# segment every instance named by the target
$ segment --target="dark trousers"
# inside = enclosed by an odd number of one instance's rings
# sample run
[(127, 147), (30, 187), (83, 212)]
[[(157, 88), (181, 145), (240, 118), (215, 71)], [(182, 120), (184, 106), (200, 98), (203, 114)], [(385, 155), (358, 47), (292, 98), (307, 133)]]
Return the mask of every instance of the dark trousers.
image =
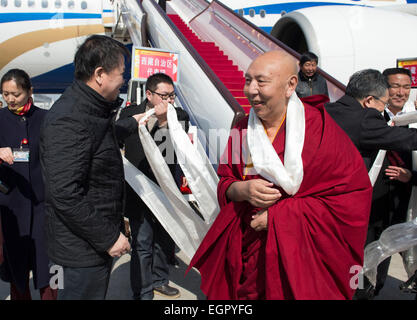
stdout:
[(58, 289), (58, 300), (104, 300), (107, 292), (112, 266), (112, 260), (109, 260), (106, 264), (97, 266), (80, 268), (67, 267), (63, 267), (64, 280), (63, 289)]
[[(388, 276), (388, 272), (391, 259), (391, 257), (388, 257), (378, 265), (377, 269), (376, 286), (374, 287), (365, 276), (364, 283), (364, 289), (357, 289), (353, 298), (355, 300), (366, 300), (373, 299), (379, 292), (383, 287), (386, 280)], [(377, 241), (380, 237), (382, 232), (384, 231), (385, 227), (382, 221), (378, 221), (369, 224), (367, 234), (367, 238), (365, 243), (365, 247), (372, 242)]]
[(134, 299), (149, 300), (153, 300), (153, 289), (162, 285), (168, 284), (169, 268), (168, 261), (169, 257), (173, 255), (175, 248), (175, 244), (162, 226), (148, 209), (143, 211), (136, 216), (132, 215), (129, 219), (132, 237), (132, 249), (130, 267), (130, 281)]

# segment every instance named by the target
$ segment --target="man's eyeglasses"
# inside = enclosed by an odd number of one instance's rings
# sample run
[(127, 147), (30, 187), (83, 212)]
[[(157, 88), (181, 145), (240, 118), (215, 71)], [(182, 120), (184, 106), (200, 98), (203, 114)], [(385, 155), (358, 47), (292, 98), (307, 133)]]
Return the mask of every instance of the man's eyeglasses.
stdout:
[(148, 90), (152, 93), (156, 94), (161, 97), (162, 100), (168, 100), (168, 98), (173, 99), (177, 98), (176, 97), (176, 93), (174, 92), (166, 94), (162, 94), (151, 90)]
[(388, 108), (389, 107), (389, 103), (384, 101), (378, 97), (372, 95), (372, 97), (377, 100), (378, 100), (384, 104), (384, 108)]

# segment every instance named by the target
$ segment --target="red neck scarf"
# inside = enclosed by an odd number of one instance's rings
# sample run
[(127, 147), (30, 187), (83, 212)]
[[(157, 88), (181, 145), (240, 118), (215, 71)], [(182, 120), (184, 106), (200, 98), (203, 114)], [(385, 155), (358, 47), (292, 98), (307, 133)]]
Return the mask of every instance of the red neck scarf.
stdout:
[(28, 101), (25, 105), (21, 107), (16, 110), (10, 110), (13, 112), (18, 115), (22, 116), (26, 114), (30, 109), (33, 103), (33, 101), (32, 97), (29, 97)]

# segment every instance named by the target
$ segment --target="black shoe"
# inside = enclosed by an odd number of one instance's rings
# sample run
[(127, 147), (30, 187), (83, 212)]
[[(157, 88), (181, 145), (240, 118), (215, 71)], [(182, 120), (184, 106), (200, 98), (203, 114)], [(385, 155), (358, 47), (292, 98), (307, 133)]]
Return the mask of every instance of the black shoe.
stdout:
[(353, 297), (353, 300), (373, 300), (375, 296), (375, 288), (365, 276), (364, 279), (364, 288), (361, 289), (357, 288)]
[(170, 261), (168, 263), (174, 267), (174, 268), (178, 269), (180, 266), (180, 264), (177, 258), (175, 257), (172, 258), (168, 260)]
[(172, 298), (176, 298), (180, 297), (180, 293), (179, 290), (168, 285), (162, 285), (162, 286), (154, 288), (154, 293), (165, 297)]

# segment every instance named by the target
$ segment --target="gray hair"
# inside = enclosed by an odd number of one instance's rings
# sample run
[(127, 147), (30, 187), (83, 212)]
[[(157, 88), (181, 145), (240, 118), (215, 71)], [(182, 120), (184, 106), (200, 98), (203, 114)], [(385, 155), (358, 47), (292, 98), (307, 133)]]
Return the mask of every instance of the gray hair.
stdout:
[(381, 97), (385, 95), (386, 91), (389, 87), (389, 85), (385, 77), (378, 70), (370, 69), (366, 69), (357, 72), (352, 75), (349, 80), (345, 93), (350, 96), (358, 100), (365, 98), (369, 96)]

